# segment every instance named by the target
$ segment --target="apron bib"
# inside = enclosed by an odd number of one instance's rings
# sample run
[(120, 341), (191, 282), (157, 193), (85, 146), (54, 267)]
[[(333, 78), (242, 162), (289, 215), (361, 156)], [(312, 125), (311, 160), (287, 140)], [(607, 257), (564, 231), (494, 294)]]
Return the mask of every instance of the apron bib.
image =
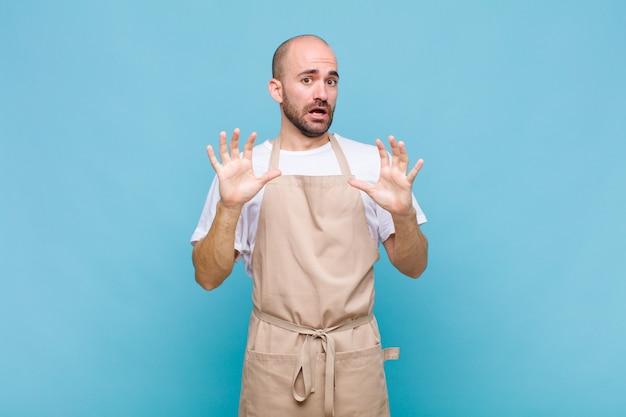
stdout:
[[(346, 158), (334, 137), (330, 134), (330, 141), (343, 175), (329, 176), (309, 176), (283, 175), (266, 184), (260, 209), (256, 241), (252, 256), (254, 309), (250, 321), (239, 411), (239, 417), (358, 416), (384, 417), (389, 415), (386, 384), (383, 366), (385, 359), (397, 358), (398, 349), (382, 350), (377, 324), (372, 314), (374, 295), (373, 265), (379, 259), (378, 246), (368, 230), (362, 198), (359, 191), (347, 184), (351, 174)], [(280, 146), (279, 137), (273, 145), (269, 168), (278, 168)]]

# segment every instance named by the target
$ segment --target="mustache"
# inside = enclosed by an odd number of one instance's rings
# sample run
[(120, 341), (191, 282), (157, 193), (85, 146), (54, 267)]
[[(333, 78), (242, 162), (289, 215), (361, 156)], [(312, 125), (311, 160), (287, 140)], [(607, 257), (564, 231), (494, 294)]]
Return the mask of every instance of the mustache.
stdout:
[(321, 108), (319, 107), (325, 108), (329, 114), (331, 110), (331, 106), (327, 103), (329, 102), (319, 100), (306, 106), (304, 110), (307, 113), (312, 110), (316, 108)]

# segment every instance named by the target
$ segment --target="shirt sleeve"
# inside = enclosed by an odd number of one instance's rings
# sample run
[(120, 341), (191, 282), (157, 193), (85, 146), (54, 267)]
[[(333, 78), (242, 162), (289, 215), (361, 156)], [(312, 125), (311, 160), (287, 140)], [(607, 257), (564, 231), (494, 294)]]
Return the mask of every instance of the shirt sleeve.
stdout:
[(194, 245), (200, 240), (206, 236), (216, 215), (216, 207), (219, 200), (219, 184), (218, 186), (217, 175), (213, 181), (206, 198), (200, 218), (191, 238), (191, 244)]

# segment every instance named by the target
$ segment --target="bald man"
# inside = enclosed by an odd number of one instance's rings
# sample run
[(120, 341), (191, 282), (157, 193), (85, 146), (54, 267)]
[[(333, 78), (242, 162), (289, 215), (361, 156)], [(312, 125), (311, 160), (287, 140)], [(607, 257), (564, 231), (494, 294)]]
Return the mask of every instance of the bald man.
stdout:
[(383, 364), (385, 360), (398, 358), (397, 348), (382, 349), (376, 320), (372, 313), (374, 301), (374, 264), (379, 258), (378, 247), (382, 243), (393, 266), (408, 277), (418, 278), (426, 268), (428, 243), (420, 228), (426, 219), (412, 193), (412, 185), (423, 164), (421, 159), (411, 168), (404, 143), (389, 135), (390, 154), (378, 138), (374, 147), (329, 132), (337, 99), (339, 78), (337, 60), (331, 47), (318, 36), (302, 35), (287, 40), (278, 47), (273, 58), (269, 93), (280, 106), (281, 122), (279, 136), (255, 146), (256, 133), (250, 134), (240, 151), (240, 131), (235, 129), (228, 144), (226, 132), (220, 132), (219, 156), (210, 145), (206, 150), (216, 174), (192, 240), (196, 281), (206, 290), (216, 289), (230, 275), (237, 260), (242, 259), (247, 273), (253, 280), (253, 309), (250, 320), (238, 416), (280, 417), (313, 416), (389, 416), (389, 405)]

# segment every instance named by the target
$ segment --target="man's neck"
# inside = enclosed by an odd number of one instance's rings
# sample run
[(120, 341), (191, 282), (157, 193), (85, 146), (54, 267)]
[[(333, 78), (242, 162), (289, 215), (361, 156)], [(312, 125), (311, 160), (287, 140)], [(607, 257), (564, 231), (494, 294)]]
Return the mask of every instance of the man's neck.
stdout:
[(326, 132), (319, 136), (315, 137), (309, 137), (304, 135), (299, 131), (294, 131), (290, 129), (286, 129), (282, 128), (279, 135), (280, 139), (280, 144), (281, 150), (296, 151), (302, 151), (314, 149), (324, 145), (329, 142), (329, 133)]

